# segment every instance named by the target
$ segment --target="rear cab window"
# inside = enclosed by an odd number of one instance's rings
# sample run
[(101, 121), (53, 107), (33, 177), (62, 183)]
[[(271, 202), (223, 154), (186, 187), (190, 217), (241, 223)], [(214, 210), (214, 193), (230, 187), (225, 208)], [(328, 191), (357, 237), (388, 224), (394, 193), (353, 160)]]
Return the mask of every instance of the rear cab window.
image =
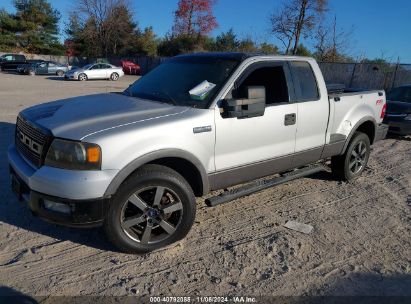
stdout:
[(315, 101), (319, 100), (320, 96), (317, 81), (314, 73), (309, 63), (305, 61), (291, 61), (289, 63), (293, 79), (294, 84), (295, 96), (295, 101), (299, 102), (310, 101)]

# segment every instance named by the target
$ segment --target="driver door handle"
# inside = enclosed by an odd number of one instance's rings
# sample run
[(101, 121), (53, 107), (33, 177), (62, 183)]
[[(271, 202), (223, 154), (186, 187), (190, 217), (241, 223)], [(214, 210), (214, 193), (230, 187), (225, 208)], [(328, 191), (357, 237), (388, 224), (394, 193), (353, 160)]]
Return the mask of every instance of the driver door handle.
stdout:
[(287, 126), (291, 125), (295, 125), (296, 121), (296, 114), (294, 113), (290, 113), (292, 114), (286, 114), (284, 120), (284, 125)]

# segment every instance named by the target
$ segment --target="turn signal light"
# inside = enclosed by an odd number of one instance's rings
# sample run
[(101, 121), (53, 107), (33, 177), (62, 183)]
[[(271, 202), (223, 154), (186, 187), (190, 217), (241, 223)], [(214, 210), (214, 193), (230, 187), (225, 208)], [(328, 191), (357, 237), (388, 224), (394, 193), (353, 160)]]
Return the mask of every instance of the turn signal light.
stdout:
[(87, 148), (87, 161), (90, 163), (96, 163), (100, 162), (100, 159), (101, 155), (100, 150), (98, 147), (92, 146)]

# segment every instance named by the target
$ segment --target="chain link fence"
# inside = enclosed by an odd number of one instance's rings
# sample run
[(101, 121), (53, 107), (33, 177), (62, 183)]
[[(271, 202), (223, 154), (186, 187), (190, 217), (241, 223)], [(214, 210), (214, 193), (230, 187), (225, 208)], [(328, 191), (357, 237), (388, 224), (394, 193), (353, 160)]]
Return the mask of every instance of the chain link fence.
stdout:
[(411, 64), (389, 64), (383, 63), (379, 64), (373, 63), (341, 63), (321, 62), (319, 64), (325, 79), (326, 83), (339, 84), (343, 84), (347, 87), (351, 88), (372, 89), (382, 89), (389, 90), (394, 87), (407, 84), (411, 84)]

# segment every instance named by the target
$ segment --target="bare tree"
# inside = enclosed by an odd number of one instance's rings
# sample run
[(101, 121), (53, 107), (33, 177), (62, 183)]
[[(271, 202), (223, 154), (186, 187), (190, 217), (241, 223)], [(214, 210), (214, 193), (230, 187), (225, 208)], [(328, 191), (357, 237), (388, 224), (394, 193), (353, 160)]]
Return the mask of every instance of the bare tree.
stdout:
[(132, 34), (136, 25), (131, 21), (132, 17), (129, 10), (130, 5), (127, 0), (78, 0), (77, 7), (79, 18), (85, 26), (84, 35), (99, 48), (101, 54), (107, 57), (108, 55), (117, 53), (119, 43), (124, 39), (127, 39), (127, 34)]
[(281, 9), (270, 17), (272, 33), (283, 42), (287, 54), (289, 52), (293, 43), (292, 51), (293, 55), (297, 53), (298, 48), (301, 37), (306, 37), (311, 36), (311, 30), (320, 22), (325, 11), (327, 10), (328, 0), (289, 0), (284, 3)]
[(285, 49), (285, 53), (288, 54), (293, 40), (295, 36), (295, 28), (294, 17), (295, 19), (294, 13), (291, 9), (286, 6), (282, 10), (276, 13), (271, 15), (270, 19), (271, 25), (271, 31), (283, 44)]
[(337, 25), (337, 19), (335, 15), (332, 23), (329, 25), (320, 24), (317, 28), (316, 33), (314, 38), (316, 42), (315, 47), (316, 51), (315, 53), (318, 60), (323, 61), (328, 61), (333, 62), (344, 61), (348, 56), (349, 51), (351, 47), (352, 41), (352, 37), (354, 30), (353, 28), (347, 31), (343, 29), (339, 29)]

